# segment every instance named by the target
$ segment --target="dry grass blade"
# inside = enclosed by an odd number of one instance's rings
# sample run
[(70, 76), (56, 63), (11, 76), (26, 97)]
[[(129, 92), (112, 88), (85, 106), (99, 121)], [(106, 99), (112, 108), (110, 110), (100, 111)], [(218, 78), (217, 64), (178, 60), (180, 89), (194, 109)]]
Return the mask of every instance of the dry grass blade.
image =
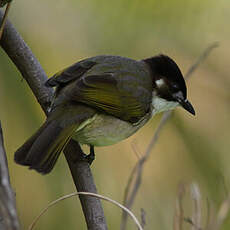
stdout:
[(138, 220), (132, 212), (124, 206), (116, 201), (113, 200), (109, 198), (108, 197), (93, 193), (87, 192), (77, 192), (73, 193), (63, 196), (56, 200), (50, 203), (47, 207), (43, 209), (40, 213), (33, 221), (29, 227), (28, 230), (33, 230), (36, 224), (39, 220), (48, 210), (50, 208), (58, 203), (60, 203), (59, 202), (72, 197), (75, 196), (82, 195), (86, 195), (98, 198), (104, 200), (105, 200), (117, 206), (123, 210), (128, 213), (133, 220), (137, 226), (139, 230), (143, 230), (142, 226), (141, 225)]
[(216, 221), (217, 217), (216, 219), (217, 214), (216, 213), (216, 209), (212, 202), (210, 202), (207, 198), (207, 209), (206, 207), (207, 211), (207, 215), (204, 228), (206, 230), (214, 230), (214, 229), (216, 230), (215, 225), (216, 227)]
[(182, 183), (181, 183), (178, 188), (178, 195), (176, 203), (176, 207), (175, 211), (174, 220), (173, 230), (183, 230), (184, 213), (183, 206), (183, 199), (185, 195), (185, 185)]
[(207, 214), (206, 222), (204, 230), (205, 228), (206, 230), (209, 229), (210, 223), (211, 225), (211, 219), (210, 217), (211, 215), (210, 216), (211, 212), (210, 202), (208, 198), (206, 200)]
[(201, 229), (201, 199), (201, 195), (200, 190), (197, 184), (192, 182), (190, 190), (191, 192), (191, 197), (193, 201), (193, 213), (192, 220), (193, 224), (192, 226), (192, 230), (196, 230)]
[(215, 230), (219, 230), (221, 227), (224, 221), (229, 213), (230, 207), (230, 195), (221, 205), (218, 213), (217, 214), (217, 218)]

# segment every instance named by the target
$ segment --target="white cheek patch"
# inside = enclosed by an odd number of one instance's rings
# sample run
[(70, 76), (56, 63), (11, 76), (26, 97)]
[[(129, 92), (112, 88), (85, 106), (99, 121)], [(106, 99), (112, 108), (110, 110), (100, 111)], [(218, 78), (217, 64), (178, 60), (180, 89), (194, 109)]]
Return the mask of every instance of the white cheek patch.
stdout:
[(165, 83), (165, 82), (162, 78), (155, 81), (155, 82), (158, 88), (162, 87)]

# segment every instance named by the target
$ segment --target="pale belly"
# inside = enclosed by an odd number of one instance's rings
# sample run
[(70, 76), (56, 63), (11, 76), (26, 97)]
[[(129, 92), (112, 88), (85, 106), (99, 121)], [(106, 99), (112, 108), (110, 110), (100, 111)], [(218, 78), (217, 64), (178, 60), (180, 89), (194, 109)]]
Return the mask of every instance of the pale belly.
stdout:
[(139, 129), (149, 120), (150, 116), (148, 113), (141, 121), (140, 120), (137, 124), (133, 124), (105, 114), (95, 114), (94, 117), (80, 125), (80, 126), (76, 131), (73, 137), (73, 139), (77, 140), (80, 144), (84, 144), (96, 146), (105, 146), (114, 144), (127, 138), (133, 134)]
[(114, 144), (127, 138), (133, 134), (139, 129), (153, 116), (157, 113), (173, 109), (178, 106), (178, 102), (169, 102), (164, 99), (157, 97), (153, 92), (153, 98), (150, 111), (147, 115), (136, 124), (134, 124), (124, 121), (112, 116), (101, 113), (96, 114), (90, 119), (82, 123), (79, 127), (75, 132), (73, 139), (77, 140), (79, 143), (84, 144), (96, 146), (105, 146)]

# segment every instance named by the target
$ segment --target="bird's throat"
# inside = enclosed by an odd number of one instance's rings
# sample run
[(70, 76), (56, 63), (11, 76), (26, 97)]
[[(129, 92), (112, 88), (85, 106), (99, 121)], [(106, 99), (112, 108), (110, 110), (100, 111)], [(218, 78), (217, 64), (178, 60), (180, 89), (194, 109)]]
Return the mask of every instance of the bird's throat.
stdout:
[(178, 106), (179, 104), (178, 102), (170, 101), (168, 101), (155, 95), (154, 95), (152, 99), (152, 116), (153, 116), (158, 113), (166, 111), (171, 110)]

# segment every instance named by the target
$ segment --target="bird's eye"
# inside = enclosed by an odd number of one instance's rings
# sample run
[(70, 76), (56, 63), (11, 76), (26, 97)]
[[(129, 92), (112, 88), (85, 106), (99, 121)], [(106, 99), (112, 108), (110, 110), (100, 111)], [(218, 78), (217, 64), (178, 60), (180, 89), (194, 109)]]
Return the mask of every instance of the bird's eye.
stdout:
[(177, 84), (171, 84), (171, 88), (170, 86), (172, 92), (175, 93), (179, 91), (180, 91), (180, 89)]

